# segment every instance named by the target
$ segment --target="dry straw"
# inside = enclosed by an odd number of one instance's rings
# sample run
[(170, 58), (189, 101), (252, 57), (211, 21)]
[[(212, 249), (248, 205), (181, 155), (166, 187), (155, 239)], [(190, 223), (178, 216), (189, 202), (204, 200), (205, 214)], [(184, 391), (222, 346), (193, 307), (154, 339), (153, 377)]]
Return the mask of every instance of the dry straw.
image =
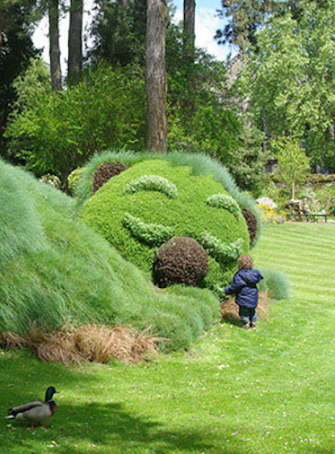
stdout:
[[(239, 306), (235, 303), (235, 299), (230, 299), (228, 300), (224, 300), (221, 304), (221, 315), (224, 320), (235, 322), (240, 321), (240, 316), (239, 318), (238, 310)], [(267, 290), (259, 293), (259, 300), (257, 308), (257, 313), (259, 318), (263, 318), (267, 317), (268, 313), (269, 298)]]
[(123, 326), (118, 326), (113, 329), (103, 325), (89, 324), (91, 325), (81, 325), (77, 327), (68, 326), (59, 331), (49, 334), (45, 334), (33, 324), (30, 329), (29, 333), (23, 338), (15, 334), (7, 332), (0, 335), (0, 347), (8, 349), (13, 348), (27, 348), (37, 355), (42, 361), (49, 362), (56, 362), (61, 363), (67, 366), (84, 362), (108, 363), (111, 359), (116, 359), (126, 363), (136, 363), (157, 352), (157, 342), (167, 339), (158, 338), (151, 336), (148, 329), (143, 332), (139, 332), (129, 327)]

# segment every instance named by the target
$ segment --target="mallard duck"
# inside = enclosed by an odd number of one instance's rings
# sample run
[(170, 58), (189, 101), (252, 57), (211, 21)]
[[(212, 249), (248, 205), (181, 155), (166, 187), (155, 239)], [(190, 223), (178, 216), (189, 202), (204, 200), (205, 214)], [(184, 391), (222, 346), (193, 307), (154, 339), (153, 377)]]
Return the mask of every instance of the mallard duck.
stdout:
[(20, 405), (16, 407), (9, 409), (9, 414), (4, 418), (6, 419), (27, 420), (31, 422), (31, 427), (34, 427), (34, 422), (39, 423), (43, 426), (42, 422), (52, 416), (56, 412), (57, 408), (56, 403), (52, 400), (53, 396), (56, 392), (55, 388), (52, 386), (47, 388), (45, 397), (45, 401), (35, 401)]

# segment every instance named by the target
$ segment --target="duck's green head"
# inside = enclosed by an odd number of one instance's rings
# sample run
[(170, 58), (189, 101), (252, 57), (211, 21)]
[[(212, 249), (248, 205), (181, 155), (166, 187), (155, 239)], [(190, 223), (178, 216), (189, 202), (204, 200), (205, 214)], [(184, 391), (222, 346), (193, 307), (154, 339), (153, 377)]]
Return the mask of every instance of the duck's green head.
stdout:
[(47, 402), (52, 400), (54, 394), (58, 392), (56, 390), (53, 386), (50, 386), (49, 388), (48, 386), (45, 397), (45, 401)]
[(173, 166), (165, 160), (152, 159), (135, 164), (103, 185), (85, 205), (82, 212), (82, 219), (99, 232), (127, 259), (151, 275), (155, 254), (162, 245), (174, 237), (190, 237), (202, 245), (207, 252), (209, 263), (209, 271), (201, 285), (216, 290), (226, 286), (237, 268), (237, 259), (239, 255), (249, 253), (249, 236), (245, 220), (238, 204), (210, 174), (197, 176), (192, 173), (192, 168), (185, 166)]

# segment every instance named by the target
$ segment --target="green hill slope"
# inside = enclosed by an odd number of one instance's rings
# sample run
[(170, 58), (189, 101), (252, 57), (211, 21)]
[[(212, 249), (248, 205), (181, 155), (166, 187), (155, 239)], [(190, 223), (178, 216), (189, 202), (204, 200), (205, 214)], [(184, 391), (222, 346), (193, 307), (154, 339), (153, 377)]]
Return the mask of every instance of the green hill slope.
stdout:
[(48, 332), (69, 323), (92, 322), (115, 324), (131, 324), (140, 330), (151, 326), (153, 333), (172, 340), (161, 345), (170, 349), (185, 348), (209, 326), (218, 313), (218, 302), (210, 292), (201, 289), (175, 287), (167, 291), (156, 289), (136, 267), (123, 259), (110, 245), (91, 229), (72, 217), (75, 202), (50, 186), (41, 183), (25, 172), (0, 161), (1, 212), (0, 223), (0, 330), (26, 333), (32, 320)]

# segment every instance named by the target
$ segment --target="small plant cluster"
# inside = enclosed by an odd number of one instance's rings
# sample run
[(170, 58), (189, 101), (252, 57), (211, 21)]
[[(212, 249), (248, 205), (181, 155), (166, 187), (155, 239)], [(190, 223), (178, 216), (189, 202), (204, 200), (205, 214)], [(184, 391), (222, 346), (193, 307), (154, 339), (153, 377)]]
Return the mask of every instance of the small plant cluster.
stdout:
[(276, 209), (266, 204), (260, 203), (258, 205), (261, 210), (264, 222), (270, 224), (281, 224), (286, 221), (286, 217), (287, 215), (285, 211), (279, 210)]
[(220, 208), (225, 209), (232, 213), (239, 219), (241, 215), (241, 210), (238, 204), (231, 196), (224, 194), (216, 194), (214, 195), (213, 195), (208, 198), (206, 203), (210, 206), (217, 208)]
[(197, 239), (204, 247), (219, 263), (236, 260), (241, 254), (241, 251), (243, 246), (243, 242), (241, 239), (237, 239), (234, 243), (225, 244), (217, 238), (213, 236), (208, 232), (205, 231), (198, 236)]
[(176, 186), (172, 183), (163, 177), (156, 175), (144, 175), (128, 183), (124, 192), (127, 193), (134, 193), (140, 191), (156, 191), (165, 194), (172, 199), (176, 199), (178, 196), (178, 191)]
[(150, 224), (143, 222), (138, 218), (133, 216), (129, 213), (125, 213), (122, 220), (123, 226), (129, 230), (133, 237), (134, 237), (140, 241), (151, 246), (159, 246), (170, 239), (173, 235), (173, 229), (159, 224)]
[(49, 174), (50, 173), (43, 175), (40, 179), (41, 182), (44, 183), (50, 184), (52, 186), (58, 189), (62, 188), (61, 187), (61, 182), (59, 178), (55, 175)]
[(71, 173), (68, 177), (67, 181), (69, 193), (73, 196), (77, 195), (76, 194), (76, 189), (80, 178), (82, 174), (85, 170), (85, 167), (79, 167), (74, 170)]

